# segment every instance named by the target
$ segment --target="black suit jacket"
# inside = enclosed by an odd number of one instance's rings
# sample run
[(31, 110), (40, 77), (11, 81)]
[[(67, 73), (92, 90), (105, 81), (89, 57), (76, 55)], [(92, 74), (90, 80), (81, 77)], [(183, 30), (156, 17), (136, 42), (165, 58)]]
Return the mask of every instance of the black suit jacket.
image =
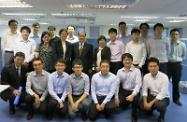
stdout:
[(4, 91), (5, 93), (5, 95), (2, 91), (1, 95), (2, 99), (7, 100), (8, 98), (12, 93), (15, 89), (19, 89), (19, 86), (22, 86), (23, 87), (22, 91), (25, 91), (26, 81), (26, 75), (28, 72), (28, 68), (24, 66), (21, 66), (21, 74), (20, 81), (18, 80), (18, 76), (15, 65), (14, 63), (3, 67), (1, 74), (1, 84), (4, 85), (10, 85), (10, 88)]
[(64, 53), (61, 40), (57, 40), (59, 41), (54, 41), (52, 45), (52, 49), (53, 55), (54, 59), (53, 57), (54, 61), (53, 64), (54, 66), (55, 62), (61, 58), (63, 58), (64, 54), (65, 56), (66, 66), (67, 66), (65, 71), (69, 73), (71, 69), (71, 62), (72, 48), (72, 44), (66, 41), (66, 52)]
[[(106, 46), (102, 49), (101, 54), (101, 60), (106, 60), (110, 61), (111, 56), (111, 52), (109, 47)], [(99, 48), (95, 48), (95, 49), (94, 53), (95, 51), (94, 56), (94, 63), (96, 67), (97, 63), (96, 65), (97, 58), (97, 54), (99, 50)]]
[(83, 64), (83, 73), (84, 71), (87, 75), (89, 72), (89, 70), (92, 70), (92, 66), (93, 54), (93, 46), (90, 44), (86, 42), (85, 41), (83, 48), (82, 53), (80, 56), (79, 49), (79, 42), (77, 42), (73, 44), (72, 49), (73, 50), (72, 53), (72, 62), (74, 59), (78, 59), (82, 60)]

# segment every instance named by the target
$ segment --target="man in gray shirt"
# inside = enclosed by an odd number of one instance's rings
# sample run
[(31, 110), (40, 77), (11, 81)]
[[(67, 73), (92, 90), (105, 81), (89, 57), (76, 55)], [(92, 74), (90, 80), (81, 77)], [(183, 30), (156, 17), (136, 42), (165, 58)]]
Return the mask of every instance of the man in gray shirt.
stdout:
[(82, 119), (84, 121), (88, 120), (87, 119), (87, 111), (90, 105), (90, 102), (88, 98), (87, 98), (89, 94), (90, 85), (89, 76), (82, 72), (83, 68), (83, 64), (81, 60), (77, 59), (75, 59), (72, 64), (72, 68), (74, 72), (74, 73), (70, 75), (67, 79), (66, 87), (68, 98), (68, 99), (70, 103), (68, 107), (68, 111), (69, 117), (74, 118), (76, 116), (76, 112), (78, 112), (81, 105)]
[(46, 113), (47, 109), (47, 98), (46, 98), (48, 94), (48, 90), (47, 88), (49, 77), (50, 74), (42, 69), (43, 67), (43, 63), (41, 59), (37, 58), (33, 59), (33, 66), (35, 71), (30, 72), (27, 78), (26, 89), (27, 94), (28, 94), (25, 99), (26, 104), (28, 111), (27, 120), (31, 120), (33, 116), (34, 112), (33, 102), (35, 105), (36, 109), (39, 109), (42, 113)]

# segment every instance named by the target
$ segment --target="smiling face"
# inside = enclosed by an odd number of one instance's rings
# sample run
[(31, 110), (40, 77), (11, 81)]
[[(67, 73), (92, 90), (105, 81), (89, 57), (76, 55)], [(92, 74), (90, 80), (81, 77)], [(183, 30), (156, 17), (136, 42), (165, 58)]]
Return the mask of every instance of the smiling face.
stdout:
[(22, 38), (25, 40), (27, 40), (29, 36), (30, 33), (25, 29), (24, 28), (21, 32)]
[(83, 43), (86, 39), (86, 33), (84, 32), (79, 32), (78, 36), (80, 44), (81, 43)]
[(66, 40), (67, 36), (67, 32), (66, 31), (62, 31), (60, 35), (61, 40)]
[(18, 23), (16, 22), (11, 22), (9, 26), (9, 27), (11, 31), (17, 31), (18, 25)]
[(73, 72), (74, 70), (75, 75), (80, 76), (82, 72), (83, 68), (83, 66), (81, 65), (75, 64), (72, 68)]
[(102, 62), (100, 66), (101, 72), (102, 75), (105, 76), (108, 74), (110, 67), (109, 63), (105, 62)]

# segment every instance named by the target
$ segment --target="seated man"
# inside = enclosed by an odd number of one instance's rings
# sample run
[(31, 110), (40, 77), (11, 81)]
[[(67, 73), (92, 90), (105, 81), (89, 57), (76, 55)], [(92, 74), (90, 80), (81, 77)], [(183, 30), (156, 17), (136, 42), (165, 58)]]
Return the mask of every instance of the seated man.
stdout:
[(47, 84), (48, 84), (49, 76), (50, 74), (42, 69), (43, 67), (43, 63), (41, 59), (40, 58), (37, 58), (33, 59), (33, 66), (35, 71), (33, 71), (30, 73), (29, 73), (26, 84), (26, 91), (28, 95), (26, 96), (25, 100), (28, 111), (27, 120), (31, 120), (33, 116), (34, 112), (33, 102), (35, 104), (35, 108), (41, 111), (41, 112), (46, 114), (47, 110), (47, 101), (48, 103), (46, 96), (47, 98), (48, 93)]
[[(164, 122), (165, 112), (166, 112), (166, 108), (169, 104), (169, 93), (168, 89), (169, 81), (167, 76), (163, 73), (159, 71), (159, 60), (153, 57), (149, 59), (148, 64), (148, 69), (150, 73), (146, 74), (144, 77), (143, 83), (142, 92), (143, 99), (140, 104), (140, 110), (150, 111), (148, 112), (152, 113), (152, 111), (156, 109), (159, 113), (160, 111), (160, 115), (158, 119), (158, 122)], [(149, 93), (148, 91), (149, 89)]]
[(91, 93), (93, 101), (92, 102), (91, 106), (89, 110), (89, 117), (91, 121), (95, 121), (97, 118), (99, 114), (99, 112), (103, 111), (105, 115), (106, 118), (109, 118), (112, 111), (114, 111), (116, 108), (116, 106), (113, 98), (115, 91), (117, 83), (117, 77), (109, 71), (110, 67), (110, 62), (106, 60), (102, 60), (104, 61), (101, 61), (100, 66), (101, 71), (95, 74), (92, 79), (91, 86)]
[(90, 102), (88, 98), (87, 98), (89, 94), (90, 85), (89, 76), (82, 72), (83, 68), (83, 64), (81, 60), (77, 59), (75, 59), (72, 64), (72, 69), (74, 72), (75, 73), (71, 74), (67, 80), (67, 85), (66, 87), (67, 91), (68, 99), (70, 103), (68, 107), (68, 113), (70, 118), (74, 118), (76, 116), (76, 112), (78, 112), (80, 108), (79, 105), (81, 106), (82, 118), (83, 121), (87, 120), (87, 113), (86, 113), (90, 105)]
[(58, 111), (57, 112), (62, 116), (63, 116), (68, 112), (67, 101), (66, 96), (67, 98), (66, 89), (66, 83), (67, 79), (69, 76), (68, 74), (64, 72), (66, 65), (65, 60), (61, 59), (60, 59), (56, 62), (55, 67), (56, 71), (51, 74), (49, 79), (48, 86), (48, 90), (50, 95), (49, 99), (48, 108), (48, 119), (51, 120), (52, 120), (53, 116), (53, 113), (56, 108), (57, 108)]
[[(133, 62), (133, 58), (131, 54), (130, 53), (126, 53), (122, 55), (122, 60), (124, 67), (119, 70), (118, 70), (117, 74), (117, 78), (119, 79), (118, 85), (116, 89), (115, 97), (115, 101), (116, 105), (122, 108), (123, 109), (127, 109), (130, 103), (131, 103), (132, 107), (132, 111), (131, 116), (132, 116), (131, 120), (132, 122), (136, 122), (137, 120), (137, 113), (138, 105), (140, 94), (139, 92), (142, 84), (142, 79), (140, 70), (134, 67), (132, 63)], [(120, 85), (121, 83), (121, 87)]]
[[(20, 96), (20, 101), (18, 102), (25, 102), (25, 98), (26, 94), (25, 90), (26, 80), (28, 70), (27, 67), (26, 67), (22, 65), (24, 61), (25, 57), (24, 53), (20, 52), (17, 52), (14, 57), (14, 63), (3, 67), (1, 74), (1, 84), (4, 85), (10, 85), (10, 88), (9, 88), (1, 93), (1, 98), (6, 101), (9, 100), (9, 113), (13, 115), (14, 113), (15, 115), (15, 105), (13, 103), (16, 96)], [(21, 94), (18, 90), (20, 86), (23, 88)]]

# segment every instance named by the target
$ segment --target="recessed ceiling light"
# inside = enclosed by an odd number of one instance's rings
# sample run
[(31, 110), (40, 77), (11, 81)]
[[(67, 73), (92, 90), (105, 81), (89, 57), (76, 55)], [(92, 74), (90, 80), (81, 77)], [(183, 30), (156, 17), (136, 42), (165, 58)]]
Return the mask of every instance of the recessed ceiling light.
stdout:
[(21, 0), (0, 0), (0, 8), (21, 8), (34, 7), (30, 5), (25, 2), (24, 2)]
[(127, 18), (132, 19), (158, 19), (160, 17), (156, 16), (122, 16), (119, 18), (126, 18), (129, 19)]
[(167, 22), (176, 23), (187, 22), (187, 20), (171, 20)]
[(82, 14), (76, 13), (51, 13), (52, 16), (93, 16), (93, 14), (88, 14), (80, 13)]
[(85, 8), (98, 9), (123, 9), (127, 8), (127, 5), (101, 5), (91, 4), (93, 5), (85, 4), (72, 4), (68, 5), (65, 5), (69, 8)]
[(38, 19), (32, 18), (23, 18), (23, 20), (28, 21), (36, 21)]
[(3, 15), (16, 16), (45, 16), (47, 14), (41, 13), (2, 13)]
[(147, 19), (136, 19), (133, 21), (138, 22), (145, 22), (149, 20)]
[(47, 22), (39, 22), (40, 25), (46, 25), (50, 23)]
[(182, 19), (184, 19), (182, 20), (187, 19), (187, 17), (165, 17), (165, 19), (179, 19), (177, 20)]

